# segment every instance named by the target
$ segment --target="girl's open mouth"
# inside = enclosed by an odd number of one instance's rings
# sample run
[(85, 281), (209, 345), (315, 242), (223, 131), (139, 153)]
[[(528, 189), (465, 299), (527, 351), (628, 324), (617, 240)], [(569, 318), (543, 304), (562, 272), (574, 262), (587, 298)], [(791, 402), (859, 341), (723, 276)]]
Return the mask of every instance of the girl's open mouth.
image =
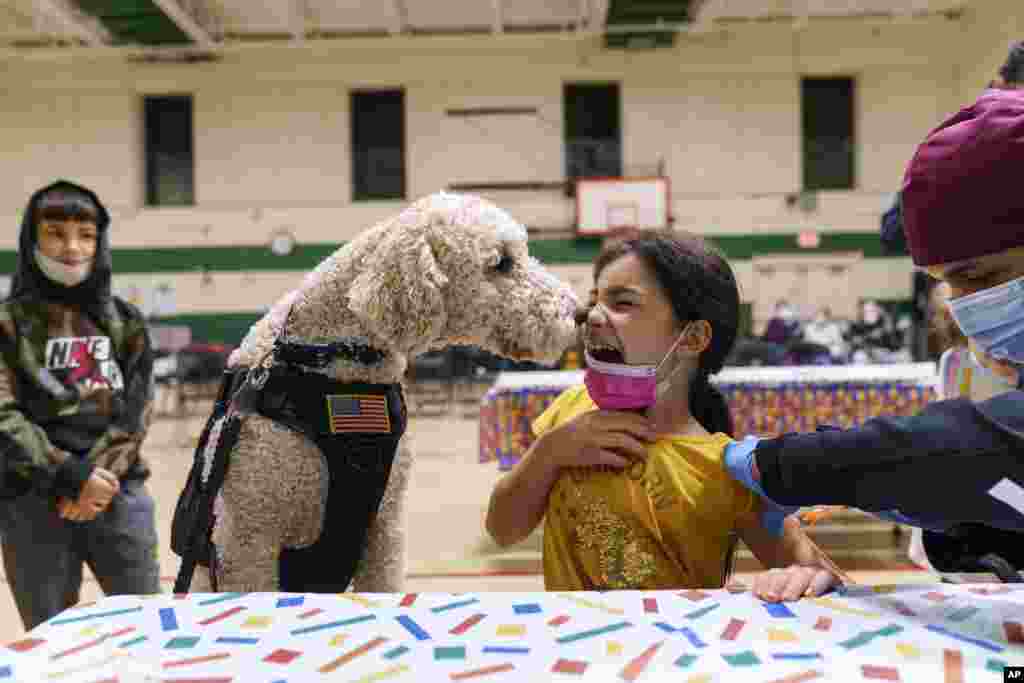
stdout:
[(610, 363), (620, 364), (624, 363), (624, 356), (620, 350), (610, 346), (602, 345), (591, 345), (587, 344), (587, 350), (591, 357), (598, 361)]

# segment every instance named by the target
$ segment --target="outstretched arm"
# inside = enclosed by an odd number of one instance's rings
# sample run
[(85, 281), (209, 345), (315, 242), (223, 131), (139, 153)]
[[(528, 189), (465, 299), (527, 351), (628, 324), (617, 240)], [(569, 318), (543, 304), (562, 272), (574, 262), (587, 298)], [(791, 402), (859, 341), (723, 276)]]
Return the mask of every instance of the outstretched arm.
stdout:
[[(1024, 495), (1024, 458), (1020, 457), (1023, 439), (986, 416), (1001, 408), (1018, 411), (1024, 403), (1024, 392), (1012, 392), (984, 403), (984, 413), (967, 400), (936, 402), (918, 416), (876, 418), (853, 430), (822, 429), (814, 433), (791, 434), (755, 442), (750, 440), (731, 445), (726, 455), (727, 470), (739, 483), (782, 506), (782, 513), (793, 512), (797, 506), (822, 505), (845, 505), (860, 508), (885, 518), (939, 531), (960, 522), (979, 522), (1010, 530), (1024, 530), (1024, 510), (1013, 504), (1015, 497), (1003, 493), (1011, 489)], [(765, 526), (780, 532), (777, 518), (774, 527), (765, 520)]]

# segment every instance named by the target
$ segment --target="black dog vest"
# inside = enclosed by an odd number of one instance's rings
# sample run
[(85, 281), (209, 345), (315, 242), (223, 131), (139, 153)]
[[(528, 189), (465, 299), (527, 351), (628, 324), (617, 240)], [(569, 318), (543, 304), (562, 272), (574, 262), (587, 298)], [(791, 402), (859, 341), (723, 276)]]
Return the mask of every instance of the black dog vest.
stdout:
[[(401, 384), (342, 383), (318, 373), (305, 372), (293, 366), (274, 366), (256, 381), (244, 368), (225, 378), (228, 400), (236, 414), (257, 413), (305, 435), (319, 447), (329, 470), (328, 494), (321, 536), (310, 546), (298, 549), (283, 548), (279, 562), (280, 590), (286, 592), (344, 592), (350, 583), (364, 552), (368, 532), (383, 498), (398, 444), (408, 422)], [(220, 481), (205, 488), (192, 478), (202, 472), (200, 457), (208, 434), (204, 432), (186, 491), (182, 495), (183, 501), (190, 488), (201, 491), (203, 499), (215, 497)], [(207, 519), (182, 520), (182, 527), (198, 524), (208, 531), (213, 528), (209, 514), (197, 514)], [(225, 458), (235, 443), (217, 443), (215, 457)], [(222, 430), (237, 440), (237, 429)], [(226, 464), (214, 468), (214, 472), (226, 472)], [(202, 565), (205, 552), (198, 552)], [(208, 506), (190, 505), (197, 510)]]

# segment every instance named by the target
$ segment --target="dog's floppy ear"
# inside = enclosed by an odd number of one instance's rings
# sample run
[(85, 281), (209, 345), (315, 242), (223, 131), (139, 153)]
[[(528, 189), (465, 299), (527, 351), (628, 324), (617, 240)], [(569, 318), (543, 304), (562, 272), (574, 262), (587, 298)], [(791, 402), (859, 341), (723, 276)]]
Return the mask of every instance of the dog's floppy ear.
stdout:
[(427, 351), (432, 341), (440, 336), (448, 321), (442, 291), (449, 280), (439, 268), (425, 229), (411, 234), (404, 230), (394, 230), (383, 239), (362, 265), (363, 271), (354, 279), (349, 292), (349, 308), (370, 331), (384, 339), (392, 346), (406, 353)]

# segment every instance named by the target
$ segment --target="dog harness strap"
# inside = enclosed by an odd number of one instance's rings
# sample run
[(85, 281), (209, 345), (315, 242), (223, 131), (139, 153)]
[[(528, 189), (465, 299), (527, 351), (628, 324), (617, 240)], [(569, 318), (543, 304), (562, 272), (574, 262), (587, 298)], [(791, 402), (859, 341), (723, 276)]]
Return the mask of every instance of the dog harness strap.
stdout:
[(283, 548), (279, 561), (280, 590), (287, 592), (343, 592), (352, 580), (363, 554), (369, 529), (375, 518), (385, 491), (399, 441), (406, 428), (407, 416), (401, 384), (341, 383), (322, 374), (306, 372), (292, 366), (274, 366), (260, 389), (243, 388), (236, 400), (238, 411), (257, 413), (303, 434), (318, 446), (328, 467), (328, 494), (322, 532), (316, 542), (304, 548)]
[(274, 359), (285, 364), (299, 365), (316, 368), (324, 368), (334, 359), (339, 358), (357, 362), (364, 365), (374, 365), (379, 363), (386, 357), (387, 353), (359, 340), (353, 339), (345, 339), (324, 344), (289, 342), (276, 341), (274, 348)]
[(365, 365), (374, 365), (379, 363), (387, 356), (387, 352), (370, 345), (368, 340), (362, 337), (347, 337), (329, 343), (289, 342), (284, 340), (288, 338), (287, 329), (295, 303), (288, 307), (280, 334), (274, 343), (273, 352), (275, 361), (284, 365), (301, 366), (323, 369), (337, 357)]
[(216, 402), (199, 439), (185, 487), (178, 500), (172, 522), (171, 539), (172, 550), (182, 558), (174, 589), (175, 594), (188, 592), (196, 565), (208, 566), (215, 591), (215, 568), (210, 560), (216, 556), (210, 537), (214, 524), (214, 502), (226, 476), (230, 452), (237, 441), (241, 422), (230, 410), (230, 401), (239, 383), (246, 377), (244, 373), (228, 371), (224, 373)]

